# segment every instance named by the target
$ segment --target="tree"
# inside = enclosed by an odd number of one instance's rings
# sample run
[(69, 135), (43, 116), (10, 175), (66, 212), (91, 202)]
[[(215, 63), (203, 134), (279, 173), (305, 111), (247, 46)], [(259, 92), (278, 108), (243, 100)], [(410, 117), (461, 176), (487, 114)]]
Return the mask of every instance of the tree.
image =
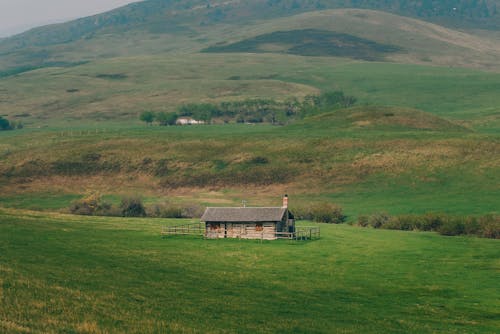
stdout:
[(149, 111), (144, 111), (146, 112), (141, 113), (140, 118), (140, 120), (145, 122), (149, 125), (153, 124), (152, 123), (155, 119), (155, 115), (153, 112)]
[(178, 117), (179, 116), (175, 113), (171, 113), (161, 112), (156, 115), (156, 119), (159, 123), (159, 124), (163, 126), (170, 125), (175, 125)]
[(0, 116), (0, 130), (12, 130), (13, 128), (11, 123), (6, 119)]
[(129, 197), (127, 198), (123, 198), (121, 202), (120, 207), (122, 214), (122, 216), (127, 217), (142, 217), (146, 216), (146, 211), (142, 202), (142, 200), (138, 197)]

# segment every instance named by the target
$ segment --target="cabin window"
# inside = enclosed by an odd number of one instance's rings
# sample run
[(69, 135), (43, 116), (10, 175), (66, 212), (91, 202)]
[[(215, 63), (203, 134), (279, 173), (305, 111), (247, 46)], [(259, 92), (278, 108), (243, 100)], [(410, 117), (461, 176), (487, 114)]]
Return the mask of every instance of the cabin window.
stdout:
[(263, 231), (263, 224), (261, 223), (257, 223), (256, 226), (256, 231)]
[(211, 228), (209, 229), (213, 231), (215, 230), (219, 230), (220, 228), (220, 224), (218, 223), (211, 223), (209, 227)]

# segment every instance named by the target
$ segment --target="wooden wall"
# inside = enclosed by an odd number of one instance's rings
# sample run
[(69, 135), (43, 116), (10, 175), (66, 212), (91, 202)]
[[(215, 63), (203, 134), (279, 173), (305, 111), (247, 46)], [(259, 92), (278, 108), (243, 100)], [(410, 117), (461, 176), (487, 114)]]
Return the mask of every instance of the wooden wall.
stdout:
[(272, 240), (276, 239), (276, 223), (272, 222), (267, 222), (263, 223), (206, 223), (206, 238), (231, 238), (254, 239), (259, 239)]

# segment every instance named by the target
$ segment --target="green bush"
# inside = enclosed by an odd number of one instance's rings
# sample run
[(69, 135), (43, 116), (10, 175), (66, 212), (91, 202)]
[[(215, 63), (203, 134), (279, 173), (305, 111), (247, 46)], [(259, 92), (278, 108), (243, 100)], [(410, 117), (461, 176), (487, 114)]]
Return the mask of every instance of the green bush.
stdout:
[(313, 207), (311, 211), (313, 219), (317, 222), (324, 223), (335, 224), (339, 224), (345, 222), (346, 217), (343, 213), (342, 208), (336, 205), (329, 203), (322, 203)]
[(357, 225), (363, 227), (367, 227), (369, 224), (369, 216), (365, 215), (362, 215), (358, 217)]
[(127, 198), (123, 198), (120, 205), (121, 213), (123, 217), (142, 217), (146, 216), (146, 211), (142, 201), (143, 200), (138, 197), (125, 197)]
[(448, 218), (444, 219), (443, 224), (439, 227), (438, 232), (442, 235), (450, 236), (454, 236), (463, 235), (465, 232), (465, 225), (463, 220), (459, 218), (450, 217), (446, 217)]
[(383, 213), (377, 213), (370, 216), (368, 221), (368, 225), (374, 228), (381, 228), (383, 225), (388, 223), (390, 219), (390, 217), (387, 213), (381, 212)]
[(111, 204), (104, 202), (101, 196), (98, 192), (94, 192), (89, 194), (82, 199), (74, 202), (70, 206), (69, 210), (72, 214), (81, 215), (94, 215), (111, 216), (116, 214)]
[(500, 239), (500, 216), (487, 215), (487, 216), (480, 217), (478, 220), (478, 224), (480, 225), (480, 236), (487, 238)]
[(356, 225), (364, 227), (371, 226), (375, 228), (379, 228), (410, 231), (410, 230), (427, 231), (434, 231), (446, 236), (465, 235), (470, 235), (488, 238), (500, 239), (500, 216), (490, 215), (479, 217), (468, 216), (462, 217), (430, 213), (422, 215), (408, 215), (390, 216), (384, 213), (379, 213), (368, 216), (360, 216)]
[(408, 228), (407, 219), (406, 219), (402, 217), (390, 217), (387, 220), (379, 219), (380, 217), (376, 219), (375, 219), (373, 223), (375, 226), (371, 225), (375, 228), (379, 228), (395, 230), (408, 230)]
[(430, 213), (424, 215), (420, 221), (421, 223), (422, 224), (418, 225), (416, 229), (422, 231), (437, 231), (443, 223), (443, 218), (441, 215)]

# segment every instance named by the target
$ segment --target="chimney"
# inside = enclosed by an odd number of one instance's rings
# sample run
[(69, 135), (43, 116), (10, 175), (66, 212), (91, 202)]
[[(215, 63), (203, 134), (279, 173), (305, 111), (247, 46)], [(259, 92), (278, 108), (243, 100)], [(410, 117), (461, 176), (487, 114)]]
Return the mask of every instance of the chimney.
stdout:
[(283, 198), (283, 206), (281, 207), (285, 208), (288, 208), (288, 195), (285, 194)]

